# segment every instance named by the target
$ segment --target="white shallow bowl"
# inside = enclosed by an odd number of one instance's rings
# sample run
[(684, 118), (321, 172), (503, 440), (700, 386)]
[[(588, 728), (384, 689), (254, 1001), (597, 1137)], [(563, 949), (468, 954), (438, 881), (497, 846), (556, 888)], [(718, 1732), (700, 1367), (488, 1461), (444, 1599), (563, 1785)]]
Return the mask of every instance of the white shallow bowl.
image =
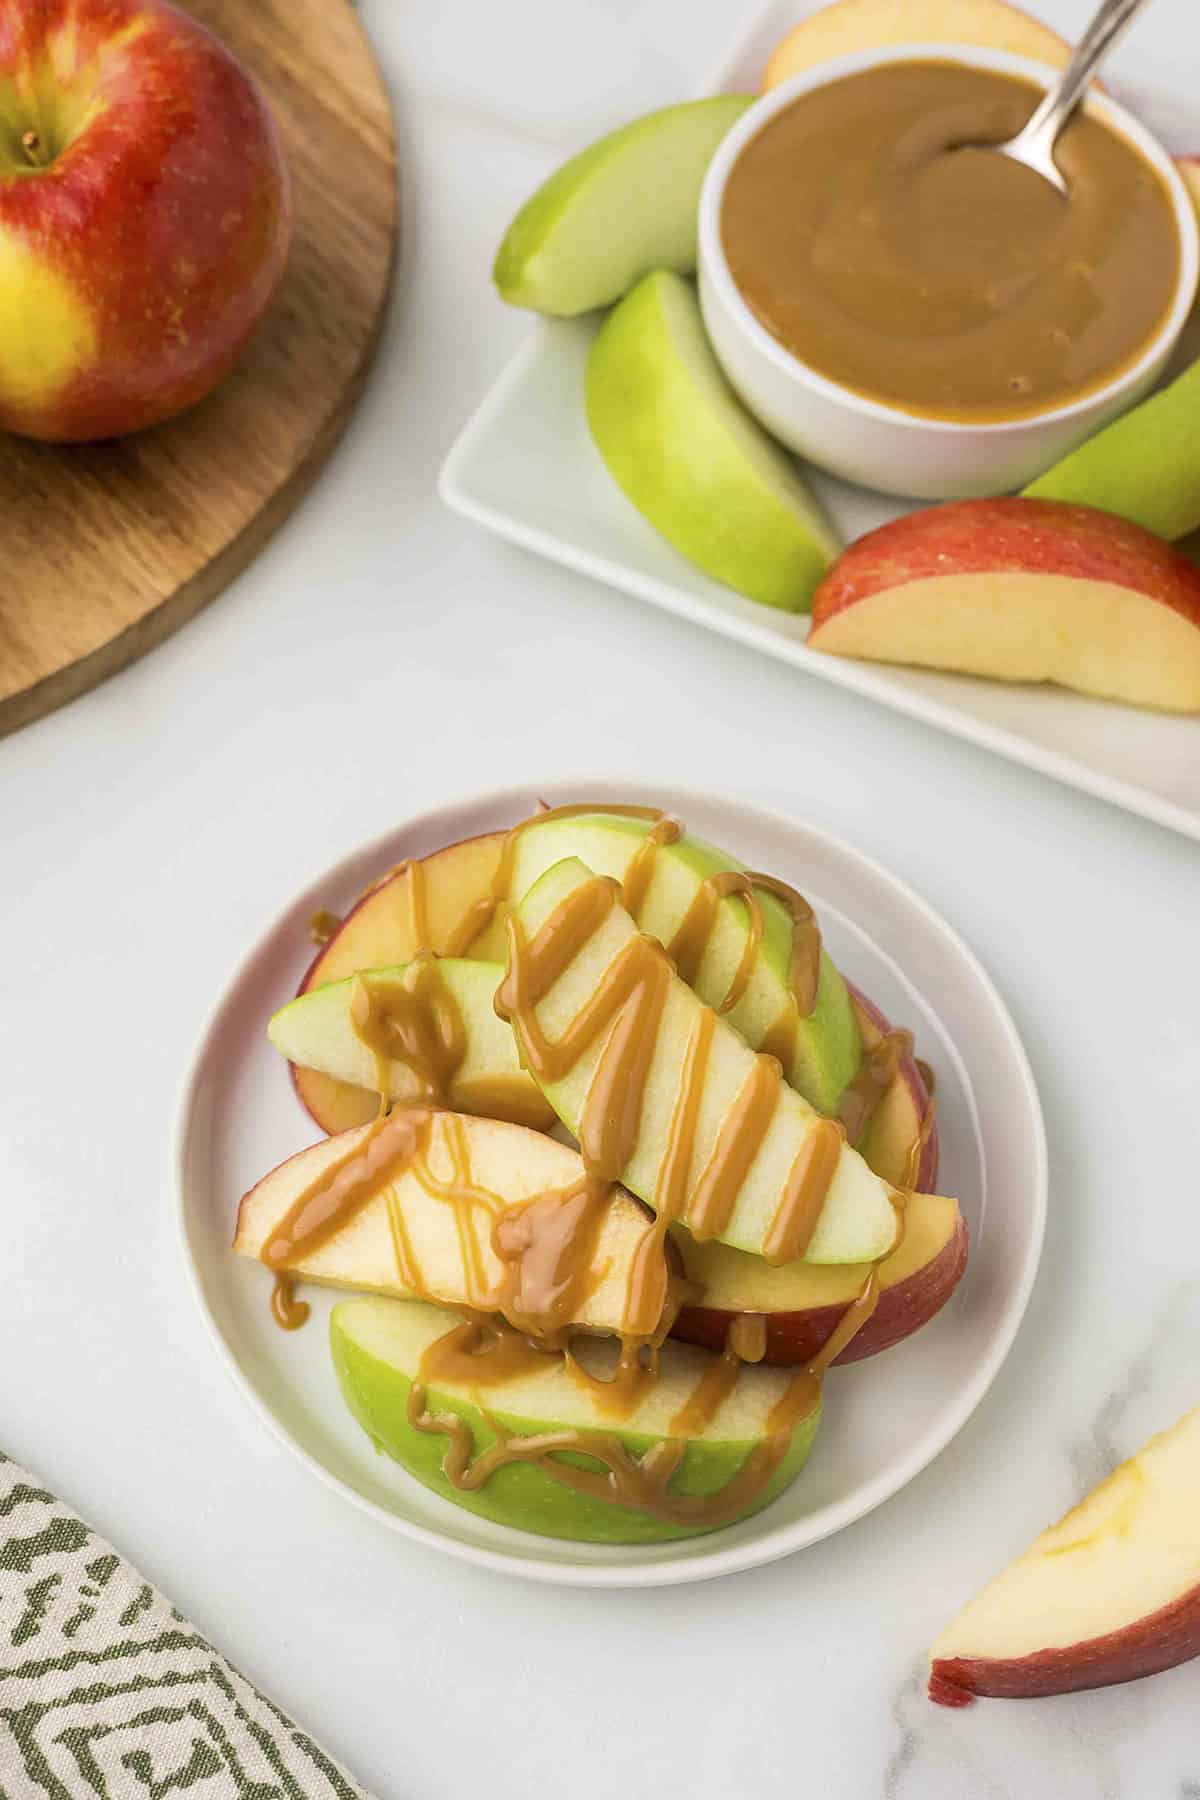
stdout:
[[(1046, 1155), (1041, 1112), (1031, 1073), (1012, 1021), (982, 968), (953, 932), (922, 900), (858, 853), (801, 823), (711, 795), (599, 779), (496, 792), (410, 820), (323, 874), (265, 931), (233, 976), (205, 1028), (183, 1087), (174, 1145), (178, 1213), (191, 1280), (219, 1356), (260, 1418), (314, 1473), (377, 1520), (415, 1540), (489, 1567), (547, 1582), (595, 1586), (654, 1586), (710, 1577), (768, 1562), (838, 1531), (894, 1494), (944, 1448), (979, 1404), (1007, 1354), (1027, 1303), (1041, 1250), (1046, 1200)], [(270, 1321), (268, 1273), (229, 1251), (239, 1197), (264, 1172), (317, 1136), (264, 1033), (269, 1013), (293, 993), (311, 956), (306, 924), (319, 905), (343, 910), (368, 882), (397, 860), (528, 817), (542, 797), (552, 804), (589, 799), (664, 805), (712, 840), (802, 886), (815, 903), (834, 959), (889, 1016), (911, 1026), (938, 1079), (942, 1191), (958, 1195), (972, 1236), (968, 1270), (958, 1293), (940, 1316), (910, 1340), (877, 1358), (834, 1371), (827, 1384), (826, 1414), (810, 1463), (795, 1484), (760, 1515), (708, 1536), (659, 1546), (599, 1546), (542, 1538), (492, 1524), (438, 1498), (376, 1452), (341, 1402), (327, 1350), (327, 1320), (336, 1296), (311, 1287), (312, 1319), (298, 1334), (284, 1334)]]
[(757, 319), (730, 274), (721, 239), (720, 218), (728, 176), (748, 142), (798, 97), (851, 75), (904, 62), (936, 60), (1025, 77), (1045, 88), (1059, 73), (1045, 65), (1010, 53), (952, 44), (928, 43), (890, 47), (842, 57), (781, 83), (746, 112), (723, 141), (708, 170), (701, 196), (699, 228), (699, 291), (706, 327), (719, 361), (743, 401), (780, 441), (816, 464), (852, 482), (884, 492), (933, 500), (996, 494), (1021, 487), (1146, 394), (1162, 374), (1192, 308), (1200, 269), (1200, 240), (1194, 207), (1170, 156), (1136, 118), (1109, 98), (1091, 94), (1086, 111), (1127, 138), (1162, 178), (1171, 200), (1181, 245), (1180, 277), (1169, 313), (1140, 358), (1116, 379), (1075, 401), (1026, 418), (977, 424), (925, 418), (861, 395), (820, 374), (789, 352)]

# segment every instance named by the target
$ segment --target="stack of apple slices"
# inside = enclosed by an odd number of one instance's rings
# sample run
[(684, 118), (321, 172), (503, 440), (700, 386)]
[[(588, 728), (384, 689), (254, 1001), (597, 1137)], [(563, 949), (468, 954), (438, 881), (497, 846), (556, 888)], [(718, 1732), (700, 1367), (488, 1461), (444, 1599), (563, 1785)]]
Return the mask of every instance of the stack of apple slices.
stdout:
[[(599, 874), (620, 883), (637, 916), (618, 904), (536, 1005), (537, 1024), (554, 1040), (637, 934), (668, 944), (715, 876), (743, 871), (733, 858), (685, 832), (655, 834), (656, 816), (565, 808), (400, 866), (370, 888), (317, 955), (298, 996), (271, 1019), (269, 1036), (291, 1063), (299, 1097), (329, 1137), (282, 1164), (244, 1197), (234, 1247), (295, 1277), (382, 1297), (342, 1303), (333, 1313), (333, 1351), (345, 1398), (370, 1435), (426, 1484), (490, 1517), (558, 1535), (626, 1542), (710, 1528), (562, 1487), (534, 1462), (507, 1465), (469, 1492), (445, 1479), (446, 1440), (412, 1426), (411, 1391), (437, 1323), (506, 1309), (503, 1265), (489, 1230), (465, 1232), (441, 1196), (455, 1160), (470, 1169), (470, 1185), (505, 1213), (583, 1182), (580, 1153), (548, 1132), (578, 1131), (603, 1033), (562, 1079), (534, 1080), (495, 1001), (505, 975), (506, 915), (528, 936)], [(755, 890), (761, 921), (735, 892), (717, 901), (689, 982), (672, 972), (646, 1081), (636, 1139), (591, 1249), (591, 1275), (573, 1292), (567, 1333), (592, 1379), (581, 1382), (559, 1355), (484, 1398), (463, 1379), (439, 1378), (425, 1405), (465, 1420), (478, 1454), (495, 1442), (494, 1418), (524, 1436), (578, 1428), (616, 1436), (627, 1455), (642, 1459), (656, 1442), (688, 1438), (673, 1491), (713, 1495), (770, 1439), (781, 1403), (875, 1271), (880, 1297), (872, 1318), (842, 1352), (846, 1358), (879, 1353), (926, 1322), (950, 1297), (966, 1265), (966, 1229), (954, 1200), (916, 1191), (898, 1249), (893, 1199), (916, 1142), (924, 1140), (916, 1187), (932, 1186), (937, 1152), (923, 1077), (907, 1056), (854, 1147), (843, 1142), (824, 1203), (801, 1255), (769, 1262), (770, 1234), (790, 1169), (888, 1025), (821, 953), (815, 1002), (785, 1045), (786, 1080), (729, 1211), (710, 1241), (698, 1242), (686, 1222), (705, 1159), (787, 1001), (794, 925), (786, 907), (767, 890)], [(302, 1254), (273, 1261), (272, 1240), (306, 1193), (370, 1141), (380, 1093), (398, 1108), (430, 1100), (411, 1061), (381, 1054), (362, 1034), (362, 1005), (396, 989), (430, 952), (461, 1027), (460, 1053), (431, 1128), (426, 1166), (401, 1168)], [(712, 1036), (699, 1110), (703, 1123), (668, 1257), (682, 1278), (650, 1337), (673, 1336), (660, 1350), (660, 1379), (617, 1418), (599, 1386), (632, 1333), (630, 1285), (656, 1227), (653, 1215), (687, 1043), (706, 1012)], [(743, 1368), (725, 1398), (691, 1429), (686, 1394), (714, 1380), (740, 1320), (758, 1321), (760, 1366)], [(788, 1453), (742, 1510), (765, 1504), (799, 1469), (815, 1435), (818, 1407), (809, 1406), (793, 1428)], [(736, 1004), (716, 1015), (739, 972)]]

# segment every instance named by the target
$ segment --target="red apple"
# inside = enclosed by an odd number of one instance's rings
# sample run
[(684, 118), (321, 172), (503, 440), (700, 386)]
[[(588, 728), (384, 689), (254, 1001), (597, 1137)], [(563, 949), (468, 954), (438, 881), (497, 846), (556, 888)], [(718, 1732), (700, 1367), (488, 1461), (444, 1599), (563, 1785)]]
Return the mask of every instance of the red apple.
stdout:
[(0, 428), (51, 441), (93, 440), (124, 434), (167, 419), (206, 396), (230, 371), (272, 299), (286, 263), (290, 217), (288, 177), (275, 124), (259, 88), (213, 36), (164, 0), (20, 0), (0, 7)]
[(846, 54), (875, 49), (891, 44), (940, 43), (980, 46), (1011, 52), (1054, 66), (1066, 66), (1073, 47), (1058, 34), (1025, 11), (999, 0), (890, 0), (839, 0), (807, 15), (774, 47), (761, 83), (765, 91), (796, 74)]
[(943, 1705), (962, 1706), (978, 1695), (1011, 1698), (1038, 1697), (1125, 1682), (1165, 1670), (1200, 1654), (1200, 1409), (1196, 1409), (1154, 1439), (1052, 1527), (971, 1602), (935, 1643), (931, 1658), (930, 1697)]
[(814, 596), (809, 647), (840, 655), (959, 671), (1006, 680), (1053, 681), (1085, 692), (1167, 710), (1200, 711), (1200, 572), (1188, 558), (1140, 526), (1092, 508), (1024, 496), (950, 503), (909, 514), (866, 535), (850, 547), (827, 572)]

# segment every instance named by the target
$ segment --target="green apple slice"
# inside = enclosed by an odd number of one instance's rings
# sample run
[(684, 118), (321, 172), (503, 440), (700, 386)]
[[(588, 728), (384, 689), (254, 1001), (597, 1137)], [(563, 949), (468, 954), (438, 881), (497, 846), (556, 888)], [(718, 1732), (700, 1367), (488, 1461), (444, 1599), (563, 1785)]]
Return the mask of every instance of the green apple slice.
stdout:
[[(286, 1265), (291, 1274), (322, 1285), (496, 1311), (484, 1301), (503, 1290), (503, 1267), (492, 1243), (491, 1220), (476, 1209), (460, 1210), (425, 1185), (418, 1171), (409, 1165), (347, 1217), (337, 1231)], [(498, 1211), (577, 1186), (583, 1178), (583, 1161), (576, 1151), (539, 1132), (513, 1124), (462, 1115), (440, 1115), (431, 1134), (427, 1165), (437, 1179), (453, 1180), (455, 1149), (467, 1159), (472, 1189), (495, 1196)], [(620, 1334), (624, 1327), (631, 1269), (654, 1226), (650, 1213), (618, 1188), (612, 1194), (589, 1252), (588, 1279), (580, 1282), (572, 1324), (589, 1331)], [(256, 1184), (241, 1201), (233, 1247), (241, 1255), (258, 1260), (268, 1239), (302, 1195), (368, 1138), (370, 1127), (361, 1127), (321, 1141), (285, 1161)], [(454, 1148), (445, 1141), (448, 1128), (457, 1134)], [(398, 1241), (397, 1217), (404, 1237)]]
[(1200, 364), (1197, 360), (1173, 382), (1096, 433), (1024, 489), (1024, 495), (1079, 504), (1117, 515), (1172, 541), (1200, 528)]
[(718, 144), (752, 102), (751, 97), (723, 96), (675, 106), (646, 116), (602, 138), (562, 166), (521, 208), (499, 248), (492, 277), (506, 302), (552, 315), (571, 316), (613, 303), (651, 268), (693, 271), (697, 262), (698, 202), (705, 173)]
[[(563, 1485), (535, 1461), (501, 1466), (478, 1491), (463, 1491), (443, 1473), (449, 1437), (416, 1430), (408, 1416), (409, 1393), (426, 1349), (457, 1322), (454, 1316), (427, 1305), (366, 1299), (339, 1303), (331, 1316), (331, 1350), (343, 1397), (374, 1443), (437, 1495), (501, 1524), (553, 1537), (605, 1543), (653, 1542), (693, 1535), (731, 1520), (681, 1524)], [(476, 1455), (497, 1442), (497, 1426), (516, 1437), (571, 1430), (615, 1436), (629, 1456), (640, 1458), (672, 1436), (670, 1425), (715, 1359), (712, 1354), (668, 1341), (662, 1348), (659, 1381), (623, 1420), (605, 1416), (587, 1389), (572, 1378), (560, 1357), (546, 1357), (546, 1370), (484, 1391), (440, 1379), (425, 1390), (426, 1412), (455, 1414), (470, 1429)], [(788, 1371), (744, 1367), (735, 1387), (700, 1434), (690, 1439), (667, 1492), (677, 1496), (719, 1494), (769, 1436), (768, 1418), (789, 1387)], [(819, 1408), (793, 1426), (790, 1443), (768, 1481), (734, 1517), (760, 1510), (793, 1480), (809, 1455), (819, 1420)], [(611, 1374), (618, 1346), (597, 1344), (579, 1352), (593, 1374)], [(566, 1452), (562, 1460), (585, 1469), (585, 1459)]]
[[(290, 1062), (376, 1093), (379, 1074), (386, 1072), (386, 1099), (406, 1104), (428, 1096), (419, 1074), (407, 1061), (387, 1057), (379, 1071), (372, 1050), (355, 1029), (352, 1012), (359, 985), (376, 994), (402, 986), (414, 964), (367, 971), (305, 992), (279, 1010), (267, 1024), (270, 1040)], [(453, 1108), (545, 1128), (554, 1118), (532, 1080), (520, 1066), (511, 1029), (494, 1013), (493, 998), (504, 972), (500, 964), (448, 958), (437, 961), (437, 975), (460, 1020), (464, 1034), (464, 1056), (449, 1083), (446, 1100)]]
[(755, 601), (789, 611), (808, 611), (816, 585), (843, 546), (789, 457), (749, 415), (725, 379), (707, 339), (693, 285), (678, 275), (657, 271), (645, 277), (608, 316), (591, 347), (586, 374), (587, 416), (593, 439), (611, 475), (640, 513), (680, 552), (709, 575)]
[[(633, 1193), (653, 1206), (671, 1135), (671, 1124), (689, 1043), (703, 1004), (692, 989), (672, 974), (647, 1076), (636, 1145), (619, 1180)], [(799, 1093), (784, 1084), (725, 1224), (713, 1235), (737, 1248), (764, 1255), (791, 1173), (811, 1133), (826, 1124)], [(871, 1262), (886, 1254), (896, 1239), (896, 1221), (889, 1185), (878, 1178), (854, 1148), (841, 1144), (825, 1201), (802, 1258), (815, 1263)], [(705, 1071), (694, 1147), (681, 1215), (686, 1224), (701, 1176), (725, 1119), (733, 1112), (758, 1060), (737, 1031), (717, 1016)], [(632, 918), (616, 904), (536, 1007), (537, 1024), (551, 1042), (558, 1040), (600, 987), (611, 964), (638, 930)], [(580, 861), (571, 858), (552, 867), (526, 894), (515, 912), (529, 940), (562, 902), (595, 876)], [(538, 1082), (563, 1123), (577, 1135), (589, 1088), (608, 1035), (602, 1030), (562, 1080)]]
[[(553, 864), (575, 856), (592, 871), (622, 880), (652, 827), (652, 821), (599, 812), (530, 822), (516, 838), (510, 894), (519, 899)], [(784, 1077), (820, 1111), (832, 1115), (845, 1088), (859, 1070), (862, 1053), (861, 1031), (846, 984), (828, 956), (823, 952), (816, 1007), (797, 1027), (794, 1052)], [(676, 842), (656, 849), (652, 878), (635, 916), (638, 927), (667, 945), (675, 934), (702, 881), (713, 874), (745, 868), (736, 859), (688, 832)], [(788, 982), (792, 933), (790, 917), (779, 900), (764, 891), (759, 896), (763, 921), (762, 941), (745, 992), (725, 1017), (755, 1051), (790, 1005)], [(720, 902), (708, 946), (690, 984), (705, 1003), (719, 1008), (741, 963), (751, 916), (743, 899), (731, 896)]]

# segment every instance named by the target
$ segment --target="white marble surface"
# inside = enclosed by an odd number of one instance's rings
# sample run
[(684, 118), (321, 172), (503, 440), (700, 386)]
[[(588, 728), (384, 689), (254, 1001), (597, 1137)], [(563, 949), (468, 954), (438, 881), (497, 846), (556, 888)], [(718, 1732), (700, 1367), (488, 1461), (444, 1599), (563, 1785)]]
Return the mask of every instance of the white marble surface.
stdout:
[[(132, 1555), (259, 1682), (314, 1729), (385, 1800), (572, 1795), (933, 1800), (1195, 1800), (1200, 1793), (1200, 1664), (1108, 1694), (943, 1713), (921, 1697), (923, 1648), (950, 1610), (1113, 1460), (1200, 1397), (1200, 965), (1195, 946), (1200, 860), (1192, 845), (491, 542), (438, 508), (434, 473), (455, 432), (526, 327), (489, 298), (486, 268), (507, 215), (563, 148), (628, 112), (688, 90), (739, 23), (725, 0), (364, 1), (397, 102), (404, 160), (405, 256), (380, 370), (342, 450), (300, 514), (236, 588), (154, 656), (64, 712), (0, 743), (0, 932), (10, 947), (0, 1037), (0, 1438)], [(832, 828), (916, 884), (971, 941), (1009, 999), (1040, 1079), (1052, 1148), (1052, 1215), (1044, 1269), (1010, 1364), (958, 1442), (901, 1496), (850, 1531), (781, 1565), (709, 1585), (641, 1594), (534, 1589), (419, 1550), (370, 1525), (310, 1478), (261, 1430), (217, 1364), (186, 1290), (171, 1217), (165, 1147), (178, 1077), (212, 993), (258, 928), (319, 868), (408, 810), (540, 772), (660, 774), (762, 799)], [(1161, 0), (1121, 54), (1133, 74), (1196, 84), (1195, 0)], [(1090, 0), (1044, 0), (1042, 10), (1070, 29)]]

